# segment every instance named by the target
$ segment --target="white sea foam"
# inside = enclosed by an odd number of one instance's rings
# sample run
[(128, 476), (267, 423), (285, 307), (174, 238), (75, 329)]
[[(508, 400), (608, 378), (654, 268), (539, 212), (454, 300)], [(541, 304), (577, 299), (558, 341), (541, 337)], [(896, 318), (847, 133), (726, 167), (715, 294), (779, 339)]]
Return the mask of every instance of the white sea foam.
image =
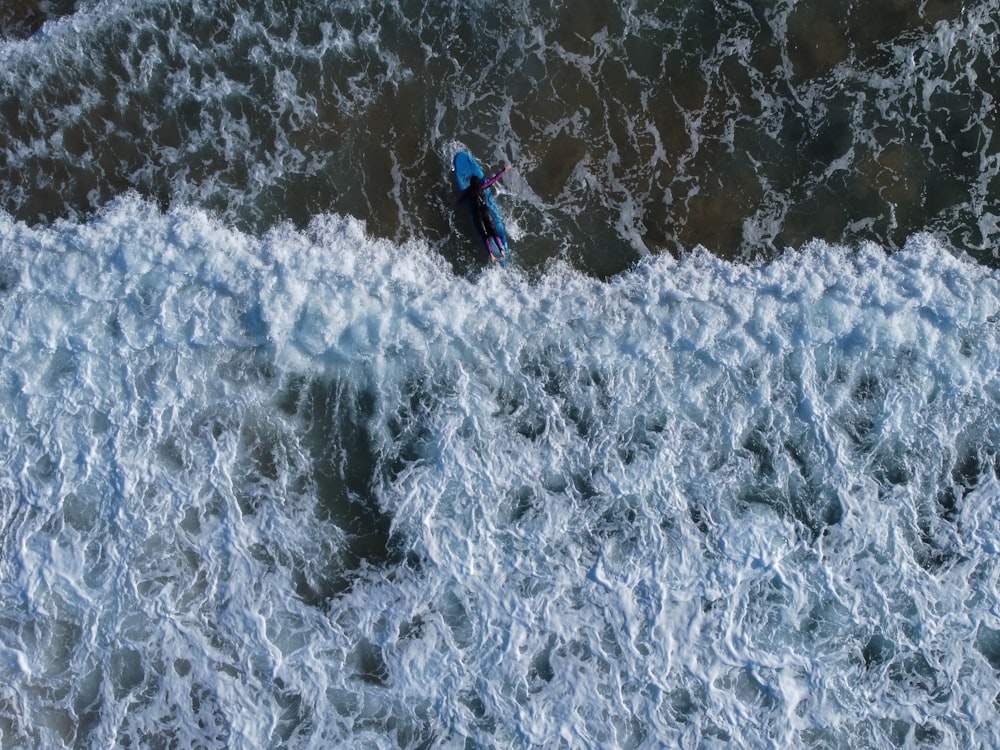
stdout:
[(604, 284), (558, 265), (534, 279), (512, 269), (459, 279), (425, 246), (372, 240), (354, 219), (319, 217), (306, 233), (280, 227), (262, 238), (239, 234), (198, 211), (162, 212), (126, 198), (83, 225), (30, 228), (4, 218), (0, 224), (0, 488), (0, 729), (3, 746), (411, 747), (424, 746), (785, 747), (994, 746), (999, 659), (997, 421), (1000, 291), (997, 273), (955, 257), (927, 236), (889, 257), (873, 245), (850, 251), (817, 243), (767, 265), (747, 267), (698, 253), (679, 262), (659, 256)]

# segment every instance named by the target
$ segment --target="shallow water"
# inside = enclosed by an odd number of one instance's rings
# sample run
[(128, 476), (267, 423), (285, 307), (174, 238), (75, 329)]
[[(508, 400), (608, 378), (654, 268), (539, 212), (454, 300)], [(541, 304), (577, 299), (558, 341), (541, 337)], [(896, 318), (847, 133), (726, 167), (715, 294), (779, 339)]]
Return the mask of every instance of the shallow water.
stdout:
[[(619, 747), (987, 748), (999, 745), (1000, 631), (998, 592), (1000, 281), (995, 265), (995, 169), (991, 117), (996, 3), (878, 6), (702, 3), (671, 10), (651, 4), (465, 4), (350, 2), (330, 5), (266, 2), (108, 2), (51, 13), (41, 30), (2, 42), (0, 238), (0, 747)], [(487, 269), (453, 197), (448, 165), (462, 147), (490, 166), (515, 164), (498, 198), (511, 234), (512, 266)]]
[(985, 262), (995, 263), (997, 151), (992, 135), (997, 73), (996, 3), (903, 3), (871, 9), (856, 3), (740, 4), (707, 2), (669, 9), (654, 3), (592, 3), (583, 11), (560, 2), (467, 4), (461, 8), (416, 2), (317, 3), (267, 0), (253, 3), (150, 2), (102, 5), (49, 24), (34, 38), (4, 45), (4, 106), (0, 130), (8, 164), (0, 204), (18, 219), (84, 218), (116, 195), (132, 189), (162, 205), (200, 205), (240, 228), (255, 233), (286, 220), (304, 228), (315, 214), (331, 211), (363, 218), (372, 234), (398, 241), (421, 238), (463, 270), (470, 251), (451, 204), (450, 156), (467, 146), (488, 165), (515, 164), (504, 203), (521, 242), (521, 265), (536, 268), (555, 256), (605, 278), (650, 253), (684, 254), (699, 245), (725, 257), (768, 259), (817, 237), (837, 244), (871, 241), (896, 250), (915, 232), (928, 231)]

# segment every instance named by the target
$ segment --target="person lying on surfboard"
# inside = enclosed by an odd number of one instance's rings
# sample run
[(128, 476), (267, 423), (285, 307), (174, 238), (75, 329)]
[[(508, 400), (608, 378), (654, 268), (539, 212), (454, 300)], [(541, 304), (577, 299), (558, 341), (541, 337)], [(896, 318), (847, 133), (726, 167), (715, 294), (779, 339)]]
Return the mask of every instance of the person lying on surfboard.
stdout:
[(477, 228), (488, 246), (491, 238), (499, 253), (499, 257), (490, 252), (491, 259), (495, 262), (498, 258), (505, 258), (502, 239), (497, 229), (486, 200), (486, 190), (500, 179), (511, 166), (507, 165), (498, 173), (484, 183), (476, 174), (470, 178), (469, 185), (459, 198), (459, 202), (470, 200)]

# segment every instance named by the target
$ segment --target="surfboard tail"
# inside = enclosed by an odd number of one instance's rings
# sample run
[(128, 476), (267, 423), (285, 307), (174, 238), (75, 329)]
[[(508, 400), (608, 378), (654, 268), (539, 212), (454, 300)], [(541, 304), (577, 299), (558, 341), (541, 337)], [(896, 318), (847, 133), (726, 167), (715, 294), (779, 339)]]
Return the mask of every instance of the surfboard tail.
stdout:
[(497, 261), (505, 259), (505, 253), (500, 239), (495, 236), (488, 237), (486, 242), (488, 251)]

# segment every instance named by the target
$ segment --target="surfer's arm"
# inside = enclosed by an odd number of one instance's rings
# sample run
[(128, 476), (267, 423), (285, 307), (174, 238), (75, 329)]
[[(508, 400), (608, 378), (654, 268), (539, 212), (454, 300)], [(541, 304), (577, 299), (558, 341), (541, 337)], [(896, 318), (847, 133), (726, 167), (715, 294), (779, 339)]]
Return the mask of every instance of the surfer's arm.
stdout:
[(511, 167), (510, 165), (506, 165), (503, 170), (496, 174), (483, 184), (483, 188), (485, 189), (489, 187), (499, 180)]

